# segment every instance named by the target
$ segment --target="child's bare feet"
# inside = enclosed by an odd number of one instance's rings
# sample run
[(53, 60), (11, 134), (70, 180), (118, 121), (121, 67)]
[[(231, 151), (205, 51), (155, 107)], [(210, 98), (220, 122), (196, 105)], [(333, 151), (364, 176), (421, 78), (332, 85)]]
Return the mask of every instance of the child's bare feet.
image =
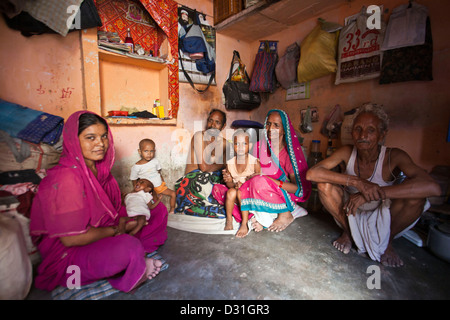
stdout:
[(243, 223), (236, 234), (236, 237), (240, 238), (244, 238), (246, 235), (247, 237), (247, 235), (249, 231), (248, 227), (246, 223), (245, 224)]
[(232, 219), (230, 219), (226, 218), (226, 222), (224, 230), (233, 230), (233, 224)]

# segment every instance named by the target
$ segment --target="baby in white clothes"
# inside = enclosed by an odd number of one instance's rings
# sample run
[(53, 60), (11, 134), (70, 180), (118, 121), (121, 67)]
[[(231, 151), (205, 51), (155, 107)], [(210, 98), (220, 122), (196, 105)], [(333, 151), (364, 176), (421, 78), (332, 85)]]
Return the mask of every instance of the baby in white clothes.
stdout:
[[(145, 179), (137, 179), (133, 192), (126, 195), (125, 199), (124, 199), (128, 217), (133, 217), (137, 222), (139, 227), (147, 224), (151, 214), (151, 210), (160, 202), (162, 196), (155, 193), (153, 189), (153, 184), (149, 180)], [(155, 195), (156, 201), (153, 201)], [(142, 228), (138, 228), (135, 230), (139, 230)], [(133, 235), (132, 233), (129, 234)]]

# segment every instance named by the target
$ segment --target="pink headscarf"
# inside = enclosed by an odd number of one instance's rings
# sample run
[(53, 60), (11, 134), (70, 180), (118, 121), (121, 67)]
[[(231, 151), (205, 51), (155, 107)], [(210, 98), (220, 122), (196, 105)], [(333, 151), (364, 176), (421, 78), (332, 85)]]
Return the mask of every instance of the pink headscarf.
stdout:
[[(305, 202), (309, 197), (312, 189), (311, 182), (306, 179), (306, 173), (308, 169), (306, 161), (300, 144), (297, 135), (288, 115), (285, 111), (277, 109), (273, 109), (269, 111), (265, 120), (265, 128), (269, 115), (274, 112), (276, 112), (281, 116), (283, 127), (285, 134), (285, 139), (286, 149), (296, 177), (297, 190), (294, 194), (290, 194), (290, 196), (294, 202)], [(271, 151), (271, 147), (267, 135), (267, 130), (264, 130), (264, 136), (262, 137), (257, 150), (263, 173), (275, 179), (285, 181), (288, 177), (284, 171), (277, 156)], [(287, 199), (287, 192), (283, 191)]]
[(32, 206), (30, 228), (32, 236), (47, 235), (51, 237), (57, 237), (80, 234), (85, 232), (91, 227), (97, 227), (114, 225), (122, 206), (120, 190), (117, 182), (110, 172), (114, 162), (115, 154), (112, 134), (108, 126), (109, 147), (103, 160), (96, 162), (97, 177), (86, 167), (78, 137), (79, 117), (83, 114), (93, 112), (85, 111), (78, 111), (70, 116), (64, 126), (63, 135), (63, 151), (58, 165), (48, 171), (48, 175), (41, 182)]

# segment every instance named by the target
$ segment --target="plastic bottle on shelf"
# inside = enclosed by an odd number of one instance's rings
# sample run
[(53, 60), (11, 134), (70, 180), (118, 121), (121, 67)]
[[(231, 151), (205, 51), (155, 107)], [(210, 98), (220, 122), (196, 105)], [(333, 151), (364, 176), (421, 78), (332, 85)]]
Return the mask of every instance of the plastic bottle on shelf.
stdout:
[(127, 35), (124, 41), (125, 44), (130, 47), (130, 53), (134, 53), (134, 43), (133, 39), (131, 35), (130, 29), (128, 27), (127, 31)]

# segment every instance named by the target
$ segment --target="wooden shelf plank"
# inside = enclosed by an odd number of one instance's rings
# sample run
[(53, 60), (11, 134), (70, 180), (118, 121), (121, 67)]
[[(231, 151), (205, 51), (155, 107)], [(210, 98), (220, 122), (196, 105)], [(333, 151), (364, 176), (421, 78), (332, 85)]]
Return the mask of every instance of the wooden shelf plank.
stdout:
[(165, 120), (157, 118), (139, 118), (115, 117), (105, 117), (105, 118), (110, 125), (159, 125), (172, 126), (176, 126), (177, 122), (177, 118), (169, 119)]
[(121, 63), (154, 69), (157, 70), (161, 70), (167, 67), (167, 63), (163, 60), (159, 58), (150, 59), (142, 58), (136, 54), (136, 57), (115, 53), (99, 48), (99, 59), (106, 61), (117, 63)]

